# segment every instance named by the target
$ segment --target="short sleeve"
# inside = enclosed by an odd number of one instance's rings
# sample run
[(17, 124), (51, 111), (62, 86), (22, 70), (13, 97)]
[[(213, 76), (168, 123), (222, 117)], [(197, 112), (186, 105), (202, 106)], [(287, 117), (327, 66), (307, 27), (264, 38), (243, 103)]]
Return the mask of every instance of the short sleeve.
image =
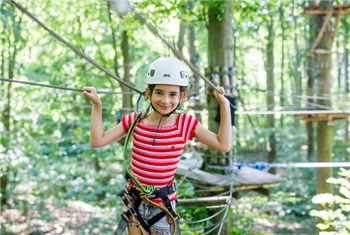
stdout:
[(136, 117), (136, 113), (134, 112), (132, 113), (130, 113), (126, 115), (122, 116), (122, 123), (125, 133), (127, 133), (132, 123)]

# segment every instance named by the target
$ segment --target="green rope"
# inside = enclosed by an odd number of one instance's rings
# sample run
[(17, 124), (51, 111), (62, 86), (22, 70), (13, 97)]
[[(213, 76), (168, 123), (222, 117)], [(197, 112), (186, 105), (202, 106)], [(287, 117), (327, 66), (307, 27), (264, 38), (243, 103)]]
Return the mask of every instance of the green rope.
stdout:
[(125, 170), (128, 175), (136, 184), (141, 191), (147, 195), (149, 195), (158, 190), (158, 188), (152, 185), (148, 185), (145, 187), (141, 184), (134, 174), (131, 172), (130, 167), (127, 162), (127, 159), (131, 157), (130, 156), (128, 153), (128, 145), (133, 132), (138, 122), (143, 115), (143, 113), (139, 112), (138, 109), (139, 102), (143, 94), (140, 94), (139, 98), (138, 98), (136, 106), (137, 106), (137, 115), (130, 127), (126, 136), (124, 147), (124, 166)]

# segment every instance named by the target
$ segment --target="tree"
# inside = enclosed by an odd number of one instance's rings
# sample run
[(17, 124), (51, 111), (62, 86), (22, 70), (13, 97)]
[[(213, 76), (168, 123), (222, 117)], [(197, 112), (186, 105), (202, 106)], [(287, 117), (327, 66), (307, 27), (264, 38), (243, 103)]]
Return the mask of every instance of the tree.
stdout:
[[(307, 90), (306, 92), (308, 96), (307, 103), (308, 108), (310, 109), (314, 108), (310, 105), (314, 103), (314, 99), (311, 97), (314, 95), (314, 91), (315, 71), (315, 57), (309, 56), (306, 60), (306, 64), (307, 86)], [(315, 150), (315, 146), (314, 129), (313, 124), (310, 120), (306, 122), (307, 133), (307, 137), (308, 153), (307, 151), (308, 160), (311, 160), (314, 154)], [(313, 17), (309, 19), (309, 26), (308, 44), (311, 46), (315, 39), (315, 20)], [(314, 2), (310, 2), (310, 4), (315, 4)]]
[[(269, 91), (270, 95), (267, 96), (267, 106), (270, 111), (274, 109), (275, 105), (275, 84), (274, 67), (275, 69), (274, 60), (274, 44), (275, 32), (274, 34), (275, 29), (273, 23), (274, 21), (272, 13), (273, 7), (271, 4), (268, 4), (268, 12), (267, 29), (268, 33), (267, 34), (267, 41), (265, 53), (266, 53), (266, 60), (265, 64), (266, 74), (267, 90)], [(270, 163), (275, 162), (276, 158), (276, 139), (274, 131), (275, 125), (275, 115), (267, 115), (267, 126), (271, 131), (268, 137), (267, 158)], [(269, 170), (271, 173), (275, 173), (275, 167)]]
[[(207, 70), (211, 76), (212, 82), (223, 86), (228, 94), (232, 94), (233, 76), (229, 74), (229, 71), (233, 71), (233, 37), (232, 14), (232, 1), (223, 2), (213, 2), (209, 3), (208, 14), (208, 66)], [(209, 89), (207, 96), (207, 102), (209, 114), (209, 124), (208, 128), (215, 133), (217, 133), (219, 128), (219, 123), (215, 121), (218, 110), (218, 105), (213, 93), (213, 89)], [(228, 234), (227, 228), (222, 230), (222, 234)], [(224, 162), (220, 160), (220, 164), (226, 165), (230, 162)], [(211, 154), (218, 155), (220, 154), (212, 151)], [(222, 218), (214, 217), (219, 220)]]
[[(22, 17), (16, 17), (13, 7), (9, 4), (0, 4), (1, 15), (2, 15), (1, 19), (3, 26), (1, 29), (1, 35), (2, 47), (0, 47), (1, 51), (1, 69), (0, 73), (2, 77), (13, 79), (16, 74), (17, 66), (16, 68), (17, 61), (16, 61), (18, 52), (22, 46), (21, 39), (21, 25)], [(1, 108), (1, 114), (0, 120), (2, 127), (0, 125), (1, 135), (0, 143), (4, 148), (4, 153), (2, 161), (3, 167), (1, 168), (0, 175), (1, 204), (7, 204), (8, 196), (8, 173), (10, 172), (11, 162), (7, 153), (9, 151), (10, 145), (12, 126), (11, 118), (12, 112), (12, 83), (5, 84), (1, 82), (0, 95), (4, 94), (5, 106)]]
[[(328, 162), (332, 161), (332, 155), (331, 157), (332, 147), (332, 132), (333, 128), (327, 120), (318, 121), (317, 132), (317, 161), (322, 162)], [(331, 88), (330, 86), (331, 82), (331, 53), (326, 53), (324, 54), (317, 54), (316, 61), (317, 59), (318, 84), (319, 84), (317, 88), (319, 96), (330, 94)], [(333, 32), (330, 19), (331, 15), (327, 14), (316, 15), (316, 30), (317, 34), (322, 33), (323, 35), (318, 45), (318, 48), (321, 48), (327, 51), (331, 51), (333, 39), (332, 40)], [(332, 168), (318, 168), (317, 171), (317, 193), (332, 193), (333, 189), (332, 185), (326, 183), (327, 179), (333, 176)], [(326, 9), (332, 9), (332, 1), (321, 1), (320, 6)], [(318, 104), (329, 107), (331, 106), (331, 100), (318, 100)], [(325, 23), (327, 27), (322, 27)], [(324, 29), (324, 32), (320, 31)]]

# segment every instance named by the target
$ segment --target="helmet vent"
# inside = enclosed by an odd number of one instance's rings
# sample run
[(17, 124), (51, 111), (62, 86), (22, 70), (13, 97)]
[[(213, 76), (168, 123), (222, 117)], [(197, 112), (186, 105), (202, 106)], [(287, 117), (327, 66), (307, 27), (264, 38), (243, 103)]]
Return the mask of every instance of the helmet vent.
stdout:
[(149, 76), (153, 77), (155, 73), (155, 70), (153, 69), (151, 69), (149, 73)]
[(187, 76), (186, 71), (180, 71), (180, 77), (182, 78), (186, 78)]

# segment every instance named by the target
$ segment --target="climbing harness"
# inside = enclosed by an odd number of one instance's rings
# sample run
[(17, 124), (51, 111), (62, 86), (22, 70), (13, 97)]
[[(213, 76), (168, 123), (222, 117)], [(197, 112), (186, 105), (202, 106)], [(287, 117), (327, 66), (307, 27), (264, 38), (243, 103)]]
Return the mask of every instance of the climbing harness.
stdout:
[[(174, 183), (163, 188), (155, 191), (150, 195), (145, 194), (145, 193), (137, 188), (133, 183), (131, 179), (128, 179), (126, 190), (122, 190), (117, 194), (121, 198), (127, 209), (121, 213), (121, 220), (119, 224), (115, 233), (117, 235), (121, 235), (133, 218), (136, 222), (136, 226), (138, 229), (140, 234), (142, 234), (142, 227), (145, 231), (150, 232), (150, 227), (153, 225), (165, 216), (167, 216), (169, 224), (173, 226), (173, 235), (180, 234), (178, 223), (179, 216), (173, 209), (169, 200), (168, 195), (169, 195), (175, 192), (176, 188)], [(152, 205), (160, 209), (161, 211), (149, 220), (145, 221), (141, 215), (138, 209), (142, 202)], [(157, 198), (161, 198), (164, 202), (164, 206), (157, 203), (152, 200)]]
[[(121, 213), (121, 219), (114, 235), (118, 235), (122, 234), (130, 222), (134, 219), (136, 222), (136, 227), (138, 228), (139, 234), (143, 234), (142, 227), (145, 231), (150, 232), (150, 227), (153, 225), (166, 215), (167, 215), (169, 224), (173, 226), (173, 231), (172, 235), (176, 235), (180, 234), (178, 222), (179, 216), (173, 209), (170, 201), (168, 195), (170, 195), (176, 191), (175, 183), (172, 183), (165, 187), (160, 189), (152, 185), (143, 186), (131, 171), (127, 162), (130, 157), (128, 153), (128, 145), (134, 129), (141, 118), (145, 117), (149, 110), (150, 106), (147, 108), (145, 113), (140, 112), (138, 109), (141, 98), (145, 94), (140, 94), (136, 104), (136, 113), (137, 115), (131, 125), (126, 136), (124, 147), (124, 160), (123, 164), (126, 172), (126, 178), (127, 182), (126, 186), (126, 190), (122, 190), (117, 194), (121, 198), (127, 209)], [(141, 215), (138, 208), (143, 201), (160, 209), (162, 211), (149, 220), (145, 221)], [(157, 198), (162, 199), (164, 206), (152, 201)]]

